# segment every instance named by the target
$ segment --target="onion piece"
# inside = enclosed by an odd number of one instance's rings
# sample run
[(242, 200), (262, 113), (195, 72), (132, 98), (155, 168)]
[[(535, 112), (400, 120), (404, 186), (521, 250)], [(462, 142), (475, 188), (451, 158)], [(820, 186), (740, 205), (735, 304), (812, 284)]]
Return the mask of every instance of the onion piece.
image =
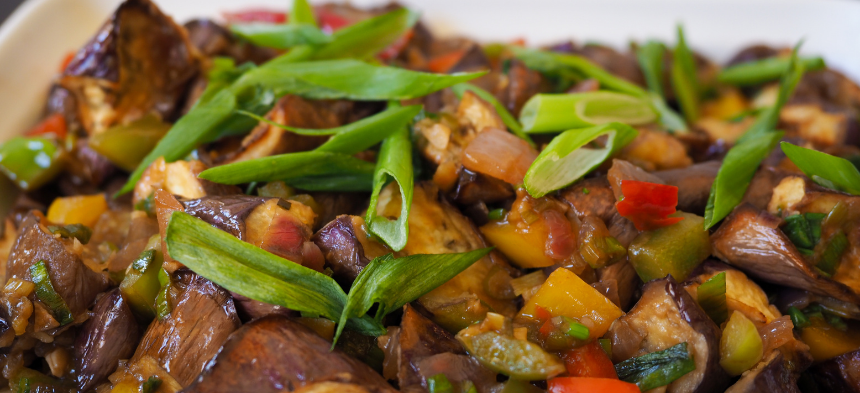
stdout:
[(463, 155), (463, 164), (467, 169), (503, 180), (514, 185), (522, 184), (526, 172), (539, 153), (527, 143), (527, 142), (505, 131), (499, 129), (489, 128), (478, 134), (476, 138), (467, 145)]

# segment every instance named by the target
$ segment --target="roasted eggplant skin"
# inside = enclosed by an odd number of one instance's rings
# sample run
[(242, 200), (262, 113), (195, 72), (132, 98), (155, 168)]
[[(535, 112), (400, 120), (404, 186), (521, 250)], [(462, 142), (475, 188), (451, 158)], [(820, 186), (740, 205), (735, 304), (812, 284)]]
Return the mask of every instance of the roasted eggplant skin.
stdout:
[(856, 393), (860, 392), (860, 350), (856, 351), (850, 352), (825, 361), (814, 366), (810, 369), (810, 373), (818, 384), (820, 392), (825, 392), (840, 393), (844, 392)]
[(172, 308), (170, 314), (164, 318), (153, 321), (146, 331), (131, 361), (133, 363), (145, 356), (150, 356), (182, 386), (187, 386), (200, 374), (206, 363), (216, 355), (230, 334), (240, 327), (240, 323), (233, 300), (227, 291), (208, 280), (186, 269), (181, 269), (174, 272), (172, 281), (179, 287), (179, 292), (171, 302)]
[(251, 391), (259, 393), (294, 391), (315, 383), (328, 382), (359, 384), (369, 391), (392, 393), (396, 392), (381, 376), (365, 364), (344, 354), (339, 350), (330, 350), (331, 344), (306, 327), (281, 315), (271, 315), (246, 324), (230, 336), (219, 353), (203, 372), (184, 392), (238, 392)]
[(749, 204), (739, 205), (711, 237), (712, 247), (714, 255), (729, 264), (761, 280), (800, 289), (854, 303), (860, 302), (860, 297), (847, 286), (819, 274), (802, 256), (788, 238), (778, 227), (780, 219)]
[(202, 220), (242, 240), (245, 240), (245, 219), (251, 212), (255, 208), (266, 202), (269, 198), (255, 197), (243, 195), (231, 195), (227, 196), (208, 196), (201, 198), (182, 202), (185, 208), (185, 212)]
[[(721, 331), (693, 299), (685, 289), (670, 276), (652, 281), (645, 284), (642, 297), (632, 310), (613, 324), (608, 333), (613, 345), (613, 360), (616, 362), (657, 350), (661, 350), (684, 341), (683, 335), (693, 335), (696, 342), (688, 342), (688, 348), (694, 350), (693, 355), (696, 362), (696, 370), (683, 376), (668, 386), (667, 392), (676, 393), (699, 393), (720, 392), (728, 385), (729, 377), (719, 364)], [(662, 312), (675, 314), (674, 318), (665, 318), (656, 323), (654, 319)], [(641, 341), (631, 349), (629, 342), (631, 335), (640, 335)], [(654, 347), (650, 349), (641, 347), (643, 341), (653, 341)], [(701, 376), (698, 382), (691, 380), (697, 373)], [(701, 350), (708, 351), (702, 357)], [(651, 304), (651, 302), (664, 302), (661, 304)], [(658, 335), (648, 339), (650, 334)], [(664, 322), (667, 326), (657, 326)], [(637, 320), (644, 317), (644, 321)]]
[(123, 298), (118, 288), (103, 295), (96, 303), (92, 312), (92, 317), (83, 324), (75, 341), (74, 351), (75, 369), (77, 373), (75, 381), (79, 390), (88, 391), (106, 379), (117, 367), (119, 360), (130, 358), (136, 348), (140, 334), (140, 330), (133, 314), (128, 304)]
[(762, 393), (771, 392), (800, 393), (797, 383), (797, 375), (788, 366), (782, 352), (778, 349), (773, 351), (754, 368), (744, 373), (738, 381), (726, 390), (726, 393)]

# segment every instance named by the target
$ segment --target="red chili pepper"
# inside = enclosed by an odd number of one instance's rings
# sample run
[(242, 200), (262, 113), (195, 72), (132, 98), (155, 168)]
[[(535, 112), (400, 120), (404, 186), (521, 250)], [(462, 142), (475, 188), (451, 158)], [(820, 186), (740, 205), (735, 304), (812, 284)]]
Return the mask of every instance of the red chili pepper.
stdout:
[(75, 57), (76, 52), (68, 52), (61, 63), (59, 71), (61, 73), (63, 73)]
[(639, 393), (640, 391), (637, 385), (621, 381), (617, 379), (581, 377), (562, 377), (548, 380), (548, 393)]
[(239, 23), (259, 22), (263, 23), (280, 24), (285, 23), (287, 19), (286, 12), (260, 9), (249, 9), (237, 12), (223, 12), (222, 15), (228, 24)]
[(445, 73), (458, 63), (465, 54), (465, 50), (458, 50), (437, 56), (429, 60), (427, 64), (429, 71), (437, 73)]
[(332, 12), (328, 11), (324, 8), (316, 8), (317, 17), (321, 29), (326, 32), (330, 33), (350, 25), (352, 22), (341, 16)]
[(67, 132), (67, 127), (64, 116), (60, 113), (56, 113), (43, 120), (24, 134), (27, 136), (42, 136), (48, 134), (53, 134), (59, 139), (65, 139)]
[(552, 318), (552, 314), (549, 311), (538, 305), (536, 305), (535, 308), (535, 317), (540, 321), (542, 321), (547, 320)]
[(544, 323), (539, 330), (539, 331), (543, 336), (547, 336), (551, 334), (556, 328), (553, 323), (551, 319), (547, 319)]
[(563, 357), (568, 373), (574, 377), (584, 377), (605, 378), (618, 379), (617, 374), (613, 364), (601, 346), (596, 340), (579, 348), (573, 349), (565, 353)]
[(675, 212), (678, 200), (678, 187), (633, 180), (622, 180), (621, 185), (623, 199), (615, 204), (620, 215), (631, 220), (638, 230), (651, 230), (671, 225), (681, 221), (683, 217), (668, 217)]

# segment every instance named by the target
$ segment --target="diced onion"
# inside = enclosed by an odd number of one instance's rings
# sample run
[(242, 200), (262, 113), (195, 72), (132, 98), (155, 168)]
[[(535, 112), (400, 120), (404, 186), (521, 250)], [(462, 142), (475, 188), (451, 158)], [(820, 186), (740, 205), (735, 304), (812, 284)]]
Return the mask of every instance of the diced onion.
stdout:
[(522, 184), (526, 172), (537, 156), (537, 151), (526, 142), (510, 133), (499, 129), (486, 129), (467, 145), (463, 155), (463, 164), (467, 169), (503, 180), (514, 185)]

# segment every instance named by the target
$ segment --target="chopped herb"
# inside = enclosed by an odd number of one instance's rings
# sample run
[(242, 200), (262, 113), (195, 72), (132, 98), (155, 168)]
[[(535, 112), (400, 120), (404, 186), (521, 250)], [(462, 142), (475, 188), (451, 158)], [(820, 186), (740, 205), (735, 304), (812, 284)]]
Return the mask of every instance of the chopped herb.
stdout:
[(616, 371), (620, 380), (636, 384), (642, 392), (667, 385), (688, 373), (696, 369), (696, 364), (688, 352), (686, 341), (664, 350), (655, 352), (632, 358), (615, 365)]
[(162, 384), (162, 380), (155, 376), (151, 376), (142, 384), (141, 389), (141, 393), (155, 393)]
[(564, 331), (567, 335), (575, 338), (579, 340), (587, 340), (590, 335), (590, 331), (588, 327), (571, 318), (563, 316), (564, 324), (567, 327)]
[(583, 194), (587, 195), (589, 194), (589, 190), (587, 188), (583, 188), (582, 190)]
[(503, 208), (498, 208), (493, 210), (489, 211), (488, 215), (488, 219), (491, 220), (498, 220), (502, 219), (505, 215), (507, 211)]
[[(743, 63), (728, 67), (722, 70), (717, 77), (717, 82), (741, 86), (755, 85), (778, 79), (790, 68), (790, 58), (784, 57), (771, 57), (764, 59)], [(811, 58), (801, 58), (798, 60), (806, 70), (813, 71), (825, 68), (826, 65), (823, 59), (819, 57), (813, 57)]]
[(806, 315), (802, 311), (792, 305), (787, 311), (790, 317), (795, 328), (799, 329), (808, 326), (810, 322)]
[(698, 303), (702, 308), (718, 326), (728, 319), (728, 312), (726, 294), (726, 272), (720, 272), (701, 284), (698, 288), (697, 293)]

